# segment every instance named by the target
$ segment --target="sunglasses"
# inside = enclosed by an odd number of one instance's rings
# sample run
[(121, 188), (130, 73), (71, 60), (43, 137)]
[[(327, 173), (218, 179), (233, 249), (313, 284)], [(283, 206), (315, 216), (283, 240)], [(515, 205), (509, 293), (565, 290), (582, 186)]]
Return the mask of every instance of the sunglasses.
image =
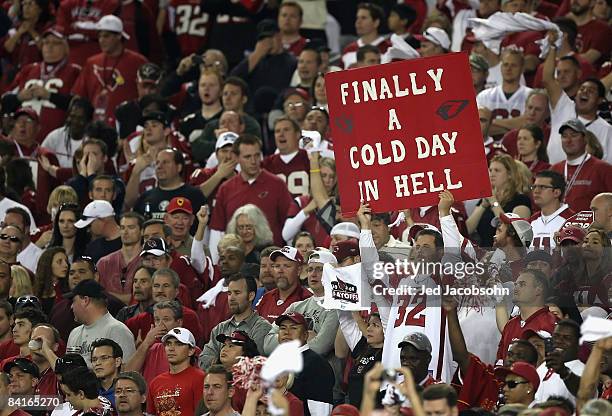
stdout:
[(31, 295), (26, 295), (18, 298), (16, 302), (16, 305), (18, 305), (26, 303), (40, 303), (39, 299), (35, 296)]
[(0, 234), (0, 239), (3, 240), (10, 240), (10, 242), (15, 243), (21, 243), (21, 240), (16, 236), (10, 236), (6, 234)]
[(527, 384), (530, 382), (526, 381), (519, 381), (512, 380), (505, 382), (505, 384), (509, 389), (513, 389), (517, 387), (518, 385), (523, 384)]

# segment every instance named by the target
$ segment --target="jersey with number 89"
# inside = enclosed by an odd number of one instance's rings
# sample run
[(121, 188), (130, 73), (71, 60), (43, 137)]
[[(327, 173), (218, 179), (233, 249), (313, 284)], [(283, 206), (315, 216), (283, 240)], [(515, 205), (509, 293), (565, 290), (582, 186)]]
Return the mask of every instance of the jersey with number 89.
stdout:
[(206, 45), (210, 29), (210, 17), (208, 13), (201, 11), (201, 0), (171, 0), (168, 11), (169, 25), (171, 31), (175, 32), (181, 49), (181, 55), (186, 56), (203, 50)]
[(285, 182), (290, 193), (294, 197), (304, 196), (309, 194), (309, 176), (310, 164), (306, 150), (300, 149), (289, 162), (285, 162), (280, 154), (271, 155), (265, 158), (263, 162), (263, 167), (270, 172), (280, 177)]

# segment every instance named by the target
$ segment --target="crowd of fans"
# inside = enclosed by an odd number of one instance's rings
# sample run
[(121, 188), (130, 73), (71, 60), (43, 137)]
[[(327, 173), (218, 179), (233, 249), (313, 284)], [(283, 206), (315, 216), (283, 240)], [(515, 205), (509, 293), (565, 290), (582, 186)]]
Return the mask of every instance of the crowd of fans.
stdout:
[[(612, 416), (612, 331), (593, 342), (580, 343), (583, 320), (590, 316), (612, 319), (612, 130), (610, 113), (612, 6), (607, 0), (449, 0), (445, 1), (261, 0), (12, 0), (0, 7), (0, 90), (0, 416), (87, 415), (155, 416), (298, 415), (531, 416)], [(342, 215), (324, 74), (390, 62), (391, 36), (427, 57), (467, 50), (493, 195), (472, 201), (456, 201), (449, 191), (440, 192), (438, 205), (376, 214), (363, 202), (355, 218)], [(508, 296), (387, 297), (368, 291), (378, 285), (398, 287), (414, 279), (413, 275), (386, 272), (375, 278), (372, 265), (405, 260), (412, 264), (441, 265), (451, 257), (455, 263), (484, 265), (465, 279), (439, 270), (425, 275), (426, 282), (446, 288), (471, 285), (508, 288)], [(487, 19), (496, 13), (523, 13), (555, 23), (560, 30), (508, 32), (498, 51), (472, 34), (473, 18)], [(238, 381), (245, 363), (272, 355), (279, 345), (297, 341), (304, 368), (299, 373), (282, 373), (271, 386), (260, 381), (247, 388)], [(327, 309), (321, 305), (330, 294), (323, 277), (325, 267), (361, 269), (363, 312)], [(52, 405), (33, 407), (32, 397), (51, 398)], [(541, 55), (542, 40), (550, 46)]]

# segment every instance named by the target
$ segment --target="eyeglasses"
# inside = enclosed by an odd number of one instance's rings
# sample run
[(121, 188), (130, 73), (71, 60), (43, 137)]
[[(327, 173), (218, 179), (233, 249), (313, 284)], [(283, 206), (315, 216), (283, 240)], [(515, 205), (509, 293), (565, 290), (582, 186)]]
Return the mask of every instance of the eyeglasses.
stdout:
[(5, 234), (0, 234), (0, 239), (3, 240), (10, 240), (10, 242), (15, 243), (21, 243), (21, 240), (16, 236), (12, 236)]
[(509, 389), (513, 389), (517, 387), (518, 385), (523, 384), (527, 384), (530, 382), (526, 381), (521, 381), (509, 380), (511, 381), (507, 381), (505, 384)]
[(557, 189), (553, 186), (549, 185), (535, 185), (535, 184), (530, 186), (530, 190), (534, 191), (535, 190), (553, 189)]
[(92, 357), (91, 360), (92, 364), (94, 364), (98, 362), (104, 362), (114, 358), (114, 357), (107, 355), (103, 355), (105, 356), (96, 357)]
[(139, 393), (139, 391), (134, 389), (128, 388), (124, 389), (115, 389), (115, 392), (116, 396), (124, 395), (130, 395), (134, 394)]

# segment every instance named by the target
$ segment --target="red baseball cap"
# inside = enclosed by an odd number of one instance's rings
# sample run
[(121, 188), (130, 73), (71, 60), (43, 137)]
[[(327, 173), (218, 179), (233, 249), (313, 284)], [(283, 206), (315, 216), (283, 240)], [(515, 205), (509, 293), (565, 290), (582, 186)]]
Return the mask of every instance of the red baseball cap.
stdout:
[(47, 36), (48, 35), (52, 35), (58, 38), (63, 40), (66, 38), (63, 27), (59, 26), (51, 26), (44, 31), (42, 35), (43, 38)]
[(297, 324), (303, 325), (306, 329), (308, 327), (307, 323), (303, 315), (299, 313), (295, 312), (290, 312), (292, 313), (287, 313), (279, 316), (275, 321), (276, 325), (280, 325), (283, 321), (287, 320), (291, 320), (293, 322)]
[(27, 107), (22, 107), (18, 109), (17, 109), (15, 113), (14, 114), (14, 118), (16, 119), (21, 115), (25, 115), (29, 117), (32, 120), (38, 123), (39, 121), (39, 117), (35, 110), (33, 108)]
[(536, 392), (540, 383), (540, 379), (537, 372), (535, 367), (529, 363), (523, 362), (514, 362), (510, 368), (504, 367), (499, 367), (494, 370), (494, 372), (497, 378), (504, 379), (509, 374), (513, 374), (523, 378), (531, 384)]
[(170, 202), (167, 208), (166, 212), (171, 214), (175, 212), (180, 211), (193, 215), (193, 211), (191, 202), (188, 198), (182, 197), (174, 197)]
[(560, 245), (564, 240), (569, 240), (573, 241), (578, 244), (582, 243), (586, 235), (585, 230), (579, 227), (569, 226), (571, 227), (564, 228), (559, 231), (558, 240)]
[(346, 258), (360, 255), (359, 246), (357, 241), (350, 239), (348, 240), (340, 241), (333, 247), (332, 254), (335, 256), (339, 263), (343, 262)]
[(331, 416), (360, 416), (359, 410), (354, 406), (349, 404), (343, 404), (334, 408), (331, 414)]

